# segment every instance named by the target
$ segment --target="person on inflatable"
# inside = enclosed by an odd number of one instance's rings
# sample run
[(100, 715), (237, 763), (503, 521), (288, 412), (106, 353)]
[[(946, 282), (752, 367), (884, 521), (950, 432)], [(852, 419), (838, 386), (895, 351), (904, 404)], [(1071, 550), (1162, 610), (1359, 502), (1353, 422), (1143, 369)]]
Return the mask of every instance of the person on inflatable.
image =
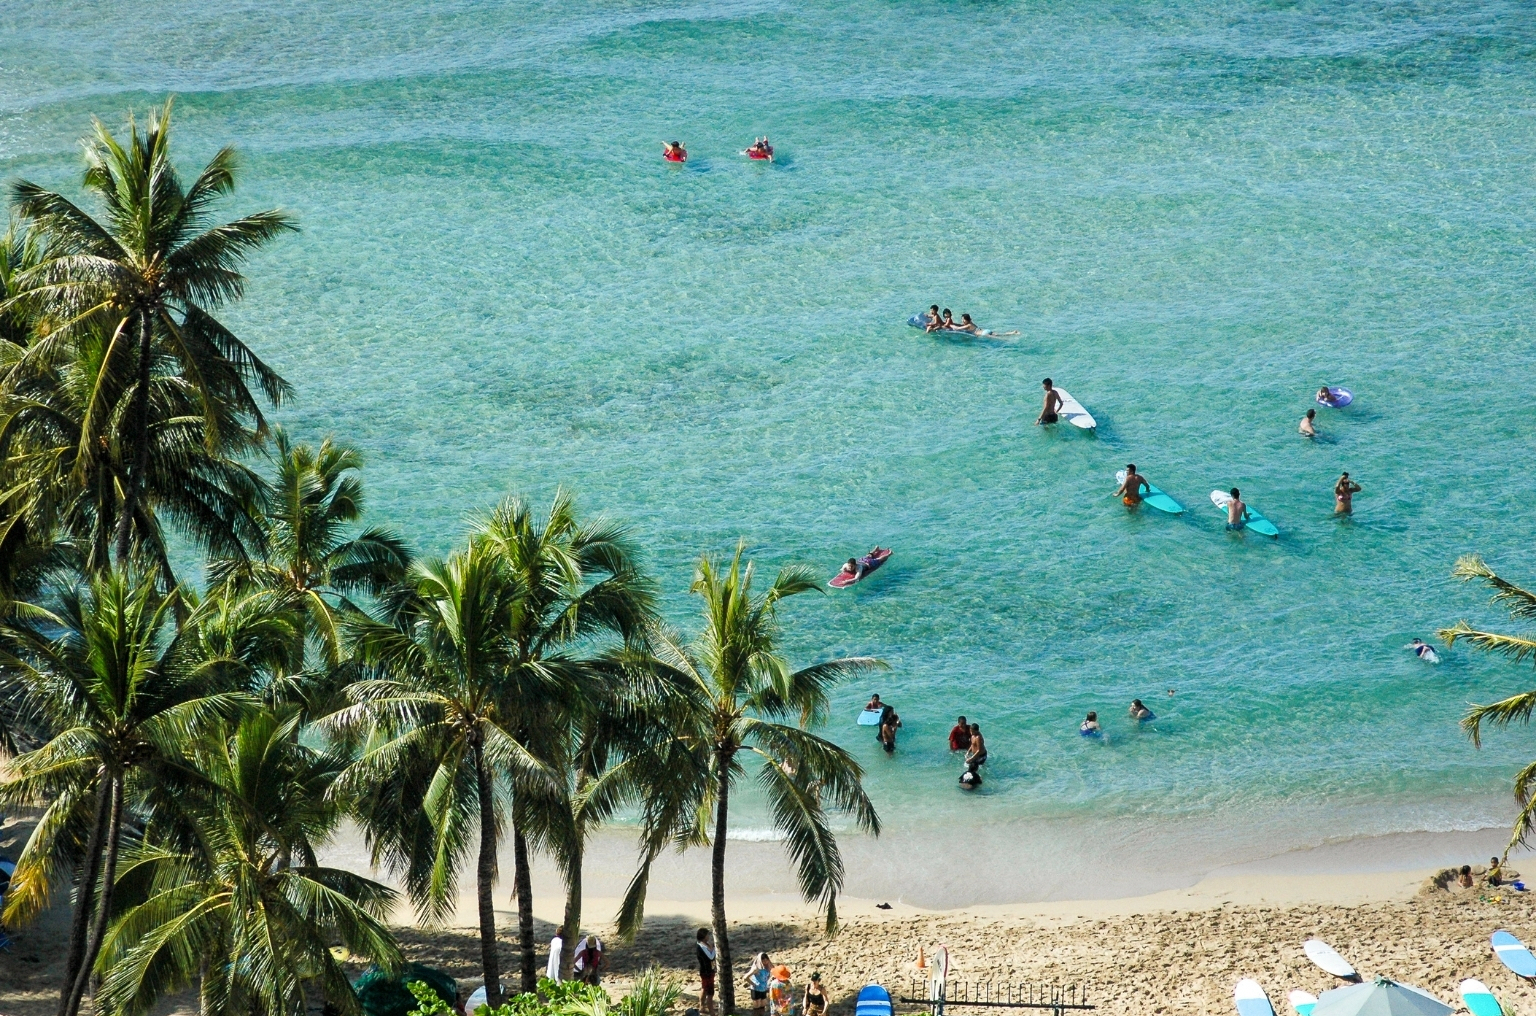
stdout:
[(669, 161), (678, 162), (685, 162), (687, 158), (687, 152), (683, 145), (680, 141), (669, 141), (663, 143), (664, 147), (664, 158)]
[(925, 330), (930, 333), (943, 330), (955, 330), (955, 323), (953, 320), (951, 311), (946, 307), (940, 316), (931, 322)]

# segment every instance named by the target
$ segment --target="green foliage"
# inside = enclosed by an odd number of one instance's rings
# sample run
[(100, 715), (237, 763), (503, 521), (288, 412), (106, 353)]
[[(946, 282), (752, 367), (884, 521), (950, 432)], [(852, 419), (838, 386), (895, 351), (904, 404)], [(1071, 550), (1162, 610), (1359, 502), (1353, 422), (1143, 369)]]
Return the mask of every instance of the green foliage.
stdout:
[(358, 978), (355, 989), (366, 1016), (412, 1016), (416, 1013), (425, 1013), (431, 1016), (450, 1016), (457, 996), (457, 981), (444, 971), (417, 963), (406, 963), (396, 975), (371, 967)]

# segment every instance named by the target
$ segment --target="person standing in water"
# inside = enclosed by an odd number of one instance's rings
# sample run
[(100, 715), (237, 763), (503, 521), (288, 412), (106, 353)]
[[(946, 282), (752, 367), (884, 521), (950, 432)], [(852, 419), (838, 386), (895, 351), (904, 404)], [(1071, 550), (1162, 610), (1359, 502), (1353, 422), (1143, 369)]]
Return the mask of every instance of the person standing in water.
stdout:
[(1133, 699), (1129, 711), (1130, 717), (1139, 723), (1148, 721), (1157, 718), (1143, 703), (1140, 699)]
[(1299, 424), (1299, 431), (1302, 436), (1309, 438), (1316, 438), (1316, 433), (1314, 423), (1316, 415), (1315, 409), (1309, 408)]
[(1095, 711), (1089, 711), (1086, 715), (1085, 719), (1080, 726), (1080, 734), (1087, 736), (1095, 736), (1101, 733), (1101, 728)]
[(1042, 412), (1036, 421), (1036, 425), (1045, 425), (1057, 423), (1059, 419), (1059, 411), (1062, 404), (1061, 396), (1054, 389), (1052, 379), (1046, 378), (1041, 382), (1045, 392)]
[(1144, 499), (1140, 491), (1145, 487), (1150, 493), (1150, 484), (1144, 477), (1137, 473), (1135, 463), (1129, 463), (1126, 468), (1126, 475), (1119, 488), (1115, 491), (1115, 495), (1122, 497), (1123, 504), (1129, 507), (1137, 507)]
[(887, 705), (884, 709), (879, 728), (878, 739), (887, 753), (893, 753), (896, 745), (896, 731), (901, 725), (900, 719), (894, 709)]
[(986, 763), (988, 752), (979, 725), (973, 723), (970, 727), (970, 742), (965, 759), (965, 764), (973, 770)]
[(1227, 529), (1236, 531), (1244, 528), (1247, 520), (1247, 512), (1246, 505), (1241, 501), (1239, 489), (1235, 487), (1229, 491), (1230, 499), (1227, 505), (1228, 515)]
[(1346, 470), (1335, 485), (1334, 492), (1336, 502), (1335, 511), (1336, 515), (1352, 515), (1352, 496), (1363, 489), (1360, 485), (1350, 480), (1349, 474)]
[(963, 751), (968, 750), (971, 744), (971, 734), (967, 719), (963, 714), (957, 720), (956, 724), (949, 733), (949, 751)]

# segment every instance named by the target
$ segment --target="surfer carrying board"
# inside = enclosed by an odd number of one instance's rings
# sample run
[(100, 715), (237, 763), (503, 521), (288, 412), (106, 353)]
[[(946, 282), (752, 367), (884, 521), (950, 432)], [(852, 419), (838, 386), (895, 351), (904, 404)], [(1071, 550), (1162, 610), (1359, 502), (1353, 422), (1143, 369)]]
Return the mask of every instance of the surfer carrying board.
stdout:
[(1335, 514), (1352, 515), (1352, 495), (1363, 490), (1360, 485), (1350, 480), (1349, 473), (1344, 471), (1335, 486), (1334, 491), (1336, 502)]
[(1058, 421), (1062, 400), (1060, 395), (1054, 389), (1051, 378), (1046, 378), (1042, 383), (1045, 392), (1042, 412), (1036, 421), (1036, 425), (1054, 424)]
[(1129, 463), (1126, 468), (1125, 477), (1119, 488), (1115, 491), (1115, 495), (1122, 497), (1123, 504), (1133, 508), (1138, 506), (1144, 499), (1141, 492), (1144, 487), (1150, 491), (1150, 484), (1142, 475), (1138, 474), (1134, 463)]
[(1239, 489), (1234, 487), (1230, 491), (1230, 500), (1227, 505), (1228, 517), (1227, 530), (1241, 530), (1245, 526), (1248, 519), (1247, 506), (1240, 500)]

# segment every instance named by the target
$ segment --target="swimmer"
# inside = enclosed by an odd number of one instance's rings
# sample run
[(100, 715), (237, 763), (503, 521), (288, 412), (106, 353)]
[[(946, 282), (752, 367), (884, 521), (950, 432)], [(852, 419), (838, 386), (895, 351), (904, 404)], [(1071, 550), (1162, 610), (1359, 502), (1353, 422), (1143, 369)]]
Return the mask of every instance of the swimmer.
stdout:
[(1316, 431), (1314, 425), (1316, 414), (1315, 409), (1309, 408), (1299, 425), (1299, 431), (1302, 436), (1309, 438), (1316, 438)]
[(1052, 379), (1047, 378), (1041, 383), (1045, 392), (1042, 412), (1036, 421), (1036, 425), (1045, 425), (1057, 423), (1059, 418), (1058, 412), (1062, 404), (1061, 396), (1053, 387)]
[(888, 754), (894, 752), (896, 745), (896, 731), (902, 725), (899, 717), (891, 707), (885, 706), (878, 732), (877, 739)]
[(973, 790), (981, 786), (983, 782), (979, 772), (973, 767), (968, 766), (963, 772), (959, 779), (959, 783), (962, 789)]
[(1248, 519), (1247, 506), (1240, 500), (1239, 489), (1234, 487), (1229, 491), (1230, 499), (1227, 506), (1228, 512), (1228, 520), (1226, 528), (1234, 531), (1243, 529)]
[(1319, 390), (1316, 397), (1318, 401), (1329, 404), (1333, 403), (1334, 399), (1332, 394), (1327, 386), (1323, 386)]
[(1145, 706), (1140, 699), (1133, 699), (1129, 711), (1130, 717), (1139, 723), (1148, 721), (1156, 718), (1152, 711)]
[(950, 309), (945, 308), (940, 315), (927, 326), (926, 331), (930, 333), (943, 330), (953, 330), (954, 323)]
[(1080, 727), (1080, 733), (1084, 736), (1092, 736), (1099, 735), (1102, 731), (1095, 711), (1089, 711)]
[(974, 770), (987, 762), (988, 753), (978, 724), (972, 723), (969, 728), (970, 742), (965, 759), (966, 765)]
[(1113, 494), (1122, 497), (1123, 504), (1129, 507), (1137, 507), (1144, 499), (1141, 493), (1142, 488), (1146, 488), (1150, 494), (1150, 484), (1145, 478), (1136, 472), (1136, 467), (1134, 463), (1127, 464), (1125, 479)]
[(1335, 515), (1352, 515), (1352, 496), (1363, 489), (1360, 485), (1350, 480), (1349, 473), (1344, 471), (1334, 487), (1334, 491), (1336, 502)]
[(975, 324), (968, 313), (962, 313), (962, 323), (952, 326), (953, 330), (981, 336), (1015, 336), (1021, 334), (1017, 331), (1000, 332), (984, 330)]
[(1439, 659), (1438, 655), (1433, 647), (1423, 642), (1421, 639), (1415, 638), (1411, 642), (1406, 648), (1411, 649), (1417, 657), (1430, 663), (1438, 663)]
[(871, 698), (864, 708), (865, 711), (879, 711), (884, 709), (885, 707), (880, 698), (879, 694), (873, 694)]
[(687, 157), (687, 153), (683, 145), (680, 141), (669, 141), (663, 143), (664, 149), (664, 156), (670, 160), (675, 161), (685, 161)]

